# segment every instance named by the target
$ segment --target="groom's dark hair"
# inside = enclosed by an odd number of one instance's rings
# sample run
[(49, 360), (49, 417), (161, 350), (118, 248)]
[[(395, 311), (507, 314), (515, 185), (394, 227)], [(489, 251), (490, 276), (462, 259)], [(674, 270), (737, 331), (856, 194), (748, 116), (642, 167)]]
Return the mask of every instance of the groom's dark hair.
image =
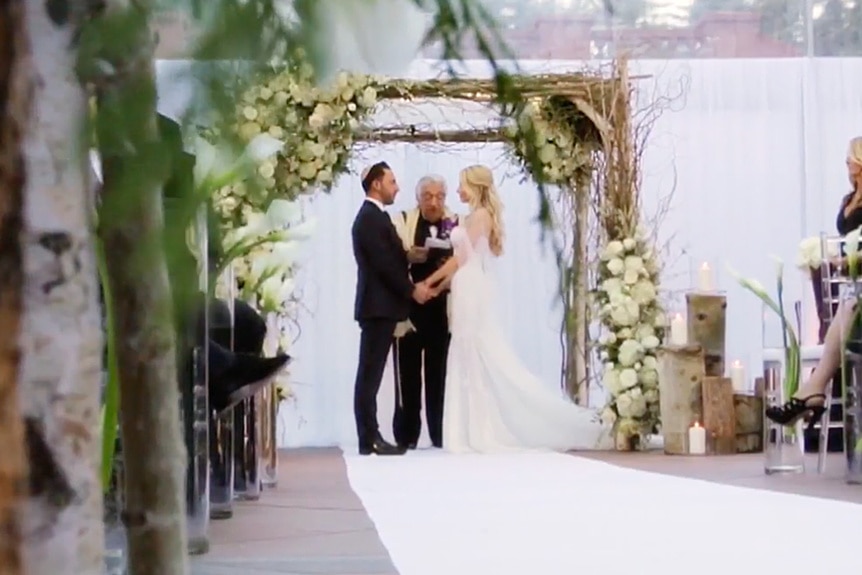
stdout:
[(366, 194), (370, 191), (372, 184), (380, 179), (384, 176), (386, 171), (391, 171), (390, 166), (385, 162), (378, 162), (368, 168), (362, 178), (362, 188)]

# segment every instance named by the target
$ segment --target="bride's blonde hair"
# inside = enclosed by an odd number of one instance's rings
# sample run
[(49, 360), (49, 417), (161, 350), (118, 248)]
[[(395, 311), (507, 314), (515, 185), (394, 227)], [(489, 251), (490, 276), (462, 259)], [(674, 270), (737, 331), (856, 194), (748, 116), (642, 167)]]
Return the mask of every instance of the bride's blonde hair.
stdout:
[(494, 255), (499, 256), (503, 253), (504, 230), (502, 220), (503, 205), (499, 198), (494, 182), (492, 171), (484, 165), (472, 165), (462, 170), (459, 177), (461, 185), (468, 191), (470, 205), (473, 210), (483, 208), (487, 210), (491, 218), (491, 227), (488, 238), (489, 248)]

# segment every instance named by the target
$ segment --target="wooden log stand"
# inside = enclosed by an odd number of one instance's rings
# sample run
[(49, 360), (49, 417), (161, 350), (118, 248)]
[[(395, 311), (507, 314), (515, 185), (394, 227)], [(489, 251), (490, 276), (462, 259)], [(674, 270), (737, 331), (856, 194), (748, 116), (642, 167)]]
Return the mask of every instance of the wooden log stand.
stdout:
[(689, 345), (680, 346), (668, 345), (659, 349), (657, 355), (660, 392), (660, 405), (665, 454), (680, 455), (689, 454), (688, 435), (689, 428), (695, 423), (703, 421), (702, 387), (705, 374), (704, 352), (701, 345)]
[(762, 393), (763, 387), (762, 378), (758, 378), (754, 394), (734, 394), (734, 404), (736, 435), (736, 453), (758, 453), (763, 451), (764, 415), (764, 406)]
[(731, 455), (737, 453), (736, 432), (736, 419), (734, 405), (734, 393), (731, 378), (706, 376), (703, 381), (702, 391), (703, 403), (703, 423), (707, 436), (707, 454), (716, 455)]
[(704, 349), (705, 369), (705, 375), (715, 377), (723, 377), (725, 373), (725, 357), (726, 311), (727, 303), (725, 295), (713, 293), (695, 293), (686, 293), (688, 343), (700, 345)]

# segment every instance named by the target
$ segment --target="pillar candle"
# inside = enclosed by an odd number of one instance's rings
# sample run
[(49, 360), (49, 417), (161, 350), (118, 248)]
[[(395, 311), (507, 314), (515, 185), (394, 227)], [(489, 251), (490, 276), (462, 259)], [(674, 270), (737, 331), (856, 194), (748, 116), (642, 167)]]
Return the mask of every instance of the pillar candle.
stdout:
[(732, 382), (733, 390), (738, 393), (747, 391), (748, 388), (744, 368), (740, 361), (737, 360), (733, 362), (730, 368), (730, 378)]
[(710, 292), (715, 290), (714, 285), (712, 271), (708, 263), (704, 262), (700, 267), (698, 271), (698, 290), (702, 292)]
[(670, 343), (673, 345), (686, 345), (688, 340), (687, 335), (687, 324), (681, 313), (677, 313), (672, 319), (670, 329)]
[(706, 452), (706, 430), (697, 422), (695, 422), (694, 426), (690, 427), (689, 432), (689, 455), (704, 455)]

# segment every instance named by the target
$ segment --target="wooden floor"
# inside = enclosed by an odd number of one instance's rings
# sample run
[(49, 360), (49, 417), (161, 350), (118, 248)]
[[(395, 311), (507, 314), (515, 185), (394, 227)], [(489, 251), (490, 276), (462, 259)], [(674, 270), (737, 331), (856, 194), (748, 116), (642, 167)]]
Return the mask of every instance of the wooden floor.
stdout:
[[(278, 487), (264, 491), (260, 501), (236, 503), (233, 519), (211, 522), (211, 553), (193, 560), (193, 574), (198, 575), (273, 575), (277, 574), (390, 575), (397, 573), (370, 520), (349, 485), (340, 450), (336, 449), (287, 450), (281, 453)], [(764, 475), (762, 455), (742, 455), (719, 457), (683, 457), (667, 456), (660, 452), (632, 453), (592, 453), (585, 456), (624, 467), (751, 488), (840, 500), (862, 504), (862, 486), (847, 485), (843, 478), (844, 461), (841, 455), (830, 455), (826, 475), (816, 474), (816, 457), (809, 457), (806, 463), (808, 470), (805, 474), (770, 476)]]

